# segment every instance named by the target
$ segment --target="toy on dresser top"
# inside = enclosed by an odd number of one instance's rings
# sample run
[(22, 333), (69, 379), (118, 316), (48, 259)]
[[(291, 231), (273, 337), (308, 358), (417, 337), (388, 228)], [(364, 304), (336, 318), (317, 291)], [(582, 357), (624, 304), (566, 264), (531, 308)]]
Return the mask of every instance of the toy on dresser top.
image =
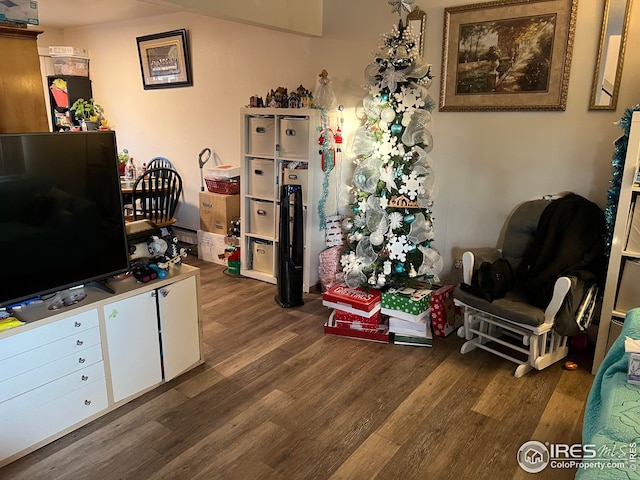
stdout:
[(132, 262), (131, 274), (139, 281), (145, 283), (156, 278), (165, 278), (168, 274), (168, 270), (171, 265), (181, 263), (182, 259), (187, 256), (187, 249), (178, 246), (178, 240), (175, 235), (169, 234), (161, 237), (157, 235), (151, 235), (148, 239), (146, 243), (139, 243), (130, 245), (130, 258)]

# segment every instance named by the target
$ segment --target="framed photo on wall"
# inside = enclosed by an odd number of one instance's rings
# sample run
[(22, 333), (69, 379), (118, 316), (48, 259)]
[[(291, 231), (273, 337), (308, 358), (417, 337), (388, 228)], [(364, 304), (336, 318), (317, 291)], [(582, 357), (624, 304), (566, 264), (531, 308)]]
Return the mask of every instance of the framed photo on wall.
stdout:
[(193, 86), (191, 71), (190, 58), (186, 29), (180, 29), (136, 38), (138, 50), (144, 89), (153, 89)]
[(499, 0), (491, 2), (446, 8), (444, 20), (443, 53), (439, 111), (445, 111), (565, 110), (577, 12), (577, 0), (543, 0), (539, 1)]

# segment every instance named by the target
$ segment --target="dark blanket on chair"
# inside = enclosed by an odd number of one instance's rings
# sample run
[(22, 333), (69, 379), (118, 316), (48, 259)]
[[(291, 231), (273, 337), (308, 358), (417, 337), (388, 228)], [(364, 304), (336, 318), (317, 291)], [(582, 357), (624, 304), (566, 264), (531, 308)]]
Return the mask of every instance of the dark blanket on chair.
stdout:
[(519, 289), (527, 295), (531, 304), (543, 308), (548, 304), (552, 296), (555, 279), (561, 276), (574, 276), (581, 280), (602, 282), (606, 266), (604, 234), (606, 229), (604, 211), (594, 203), (576, 194), (569, 194), (550, 203), (542, 213), (532, 242), (525, 251), (523, 260), (516, 272), (516, 279)]

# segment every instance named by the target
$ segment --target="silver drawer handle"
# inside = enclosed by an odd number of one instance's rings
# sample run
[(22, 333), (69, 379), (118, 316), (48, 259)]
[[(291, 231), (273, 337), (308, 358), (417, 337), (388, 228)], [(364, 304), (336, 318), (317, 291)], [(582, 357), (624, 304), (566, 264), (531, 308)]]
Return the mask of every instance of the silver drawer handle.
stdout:
[(85, 363), (86, 359), (81, 357), (79, 357), (78, 362), (81, 364)]
[(92, 405), (90, 404), (92, 403), (91, 400), (85, 400), (84, 402), (86, 406)]
[(266, 128), (264, 127), (257, 127), (255, 130), (257, 134), (262, 134), (266, 133)]
[(266, 216), (267, 214), (266, 210), (260, 209), (256, 211), (256, 214), (262, 216)]
[(161, 297), (167, 297), (169, 295), (170, 291), (168, 289), (163, 288), (160, 290), (160, 294), (163, 296)]
[(296, 135), (296, 131), (293, 129), (286, 129), (285, 132), (287, 136), (294, 136)]
[(263, 175), (263, 171), (260, 169), (255, 169), (254, 172), (255, 175)]
[(79, 327), (83, 324), (80, 322), (75, 321), (74, 323), (74, 327)]
[(289, 174), (288, 177), (290, 180), (294, 180), (298, 179), (298, 176), (295, 174)]
[(82, 375), (81, 378), (81, 380), (86, 382), (86, 380), (87, 382), (89, 377), (85, 375)]
[(84, 343), (85, 342), (81, 340), (77, 340), (76, 344), (78, 345), (76, 346), (82, 346)]
[(266, 252), (266, 250), (258, 248), (256, 249), (257, 253), (261, 254), (265, 254)]

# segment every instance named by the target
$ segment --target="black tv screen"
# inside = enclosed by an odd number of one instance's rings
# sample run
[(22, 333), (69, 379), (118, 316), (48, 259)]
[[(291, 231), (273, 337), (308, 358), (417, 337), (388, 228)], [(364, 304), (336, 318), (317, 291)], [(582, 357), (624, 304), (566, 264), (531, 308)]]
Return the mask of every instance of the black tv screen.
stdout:
[(2, 252), (0, 280), (0, 306), (7, 306), (24, 300), (109, 277), (127, 271), (129, 264), (120, 187), (115, 132), (87, 132), (0, 134), (0, 248)]

